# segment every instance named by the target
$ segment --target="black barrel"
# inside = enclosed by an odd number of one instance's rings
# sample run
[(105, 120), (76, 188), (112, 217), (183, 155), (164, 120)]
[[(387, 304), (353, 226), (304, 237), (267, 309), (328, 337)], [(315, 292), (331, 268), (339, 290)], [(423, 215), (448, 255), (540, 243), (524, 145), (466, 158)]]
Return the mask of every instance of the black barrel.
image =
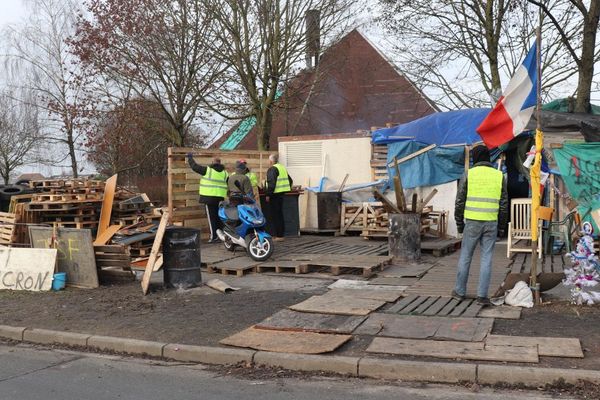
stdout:
[(341, 220), (341, 204), (342, 192), (318, 192), (317, 195), (318, 229), (327, 230), (336, 230), (340, 228)]
[(175, 288), (188, 289), (202, 285), (201, 268), (200, 237), (200, 230), (190, 228), (176, 227), (166, 229), (163, 239), (163, 262), (164, 284), (166, 288)]

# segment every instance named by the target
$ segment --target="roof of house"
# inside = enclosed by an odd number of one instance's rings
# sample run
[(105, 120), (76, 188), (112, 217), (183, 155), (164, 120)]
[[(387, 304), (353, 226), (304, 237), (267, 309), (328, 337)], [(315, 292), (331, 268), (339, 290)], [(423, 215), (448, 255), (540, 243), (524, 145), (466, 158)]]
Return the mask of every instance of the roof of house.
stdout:
[[(306, 135), (323, 135), (355, 132), (359, 130), (368, 130), (374, 126), (384, 126), (388, 123), (405, 123), (437, 111), (436, 105), (422, 93), (389, 62), (383, 54), (357, 30), (353, 30), (324, 52), (317, 68), (302, 71), (288, 84), (278, 101), (278, 107), (274, 113), (270, 143), (270, 149), (276, 149), (279, 137)], [(257, 149), (257, 131), (254, 117), (250, 117), (238, 124), (213, 144), (212, 148), (253, 150)]]

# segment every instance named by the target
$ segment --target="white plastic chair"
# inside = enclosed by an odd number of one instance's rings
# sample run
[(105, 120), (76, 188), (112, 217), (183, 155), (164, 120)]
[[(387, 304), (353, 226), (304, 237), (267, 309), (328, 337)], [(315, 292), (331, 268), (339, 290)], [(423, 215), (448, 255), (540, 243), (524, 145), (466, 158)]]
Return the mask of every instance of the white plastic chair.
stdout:
[[(511, 217), (508, 225), (507, 258), (510, 258), (511, 254), (519, 252), (524, 253), (532, 253), (532, 249), (531, 246), (521, 247), (515, 247), (516, 243), (522, 240), (531, 240), (531, 208), (532, 202), (531, 198), (511, 199)], [(541, 233), (542, 221), (539, 221), (538, 232), (538, 257), (542, 258), (542, 242)]]

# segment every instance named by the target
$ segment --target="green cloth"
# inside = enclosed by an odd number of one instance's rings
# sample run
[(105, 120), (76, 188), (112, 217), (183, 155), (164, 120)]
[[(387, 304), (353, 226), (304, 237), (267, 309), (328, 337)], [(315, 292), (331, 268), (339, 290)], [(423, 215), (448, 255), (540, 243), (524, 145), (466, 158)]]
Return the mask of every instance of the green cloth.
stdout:
[[(592, 222), (589, 212), (600, 208), (600, 143), (565, 143), (562, 148), (554, 149), (554, 153), (562, 178), (565, 183), (570, 195), (579, 203), (578, 211), (584, 220)], [(597, 227), (595, 227), (595, 232), (598, 232)]]
[[(561, 99), (557, 99), (543, 105), (542, 110), (546, 111), (550, 111), (568, 113), (572, 113), (574, 105), (575, 99), (563, 98)], [(591, 104), (591, 114), (600, 115), (600, 106), (595, 105)]]

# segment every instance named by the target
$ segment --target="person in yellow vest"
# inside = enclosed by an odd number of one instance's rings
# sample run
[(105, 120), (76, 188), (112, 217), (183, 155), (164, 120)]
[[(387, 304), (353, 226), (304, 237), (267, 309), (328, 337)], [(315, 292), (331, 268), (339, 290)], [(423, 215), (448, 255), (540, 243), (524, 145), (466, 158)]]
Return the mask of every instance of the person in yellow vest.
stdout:
[(265, 200), (270, 206), (269, 218), (273, 227), (273, 231), (274, 241), (280, 241), (284, 239), (285, 225), (284, 226), (283, 203), (285, 193), (290, 191), (292, 187), (293, 181), (284, 166), (278, 162), (278, 154), (271, 154), (269, 157), (270, 167), (267, 171), (267, 180), (265, 190)]
[(508, 211), (508, 198), (505, 179), (501, 171), (497, 170), (490, 162), (490, 153), (486, 146), (476, 146), (472, 151), (473, 166), (463, 178), (459, 184), (455, 207), (455, 216), (458, 232), (463, 234), (455, 288), (452, 292), (452, 297), (460, 301), (465, 298), (470, 266), (477, 243), (480, 243), (481, 251), (480, 273), (477, 294), (477, 303), (484, 306), (491, 305), (488, 295), (492, 266), (492, 260), (497, 236), (502, 236), (507, 221)]
[(188, 153), (188, 163), (192, 170), (201, 175), (199, 190), (199, 202), (205, 205), (210, 231), (210, 236), (209, 243), (220, 243), (217, 234), (217, 229), (222, 228), (222, 224), (218, 216), (219, 203), (227, 196), (228, 186), (227, 184), (228, 176), (224, 166), (219, 158), (215, 157), (210, 165), (204, 166), (196, 163), (193, 157), (192, 153)]

